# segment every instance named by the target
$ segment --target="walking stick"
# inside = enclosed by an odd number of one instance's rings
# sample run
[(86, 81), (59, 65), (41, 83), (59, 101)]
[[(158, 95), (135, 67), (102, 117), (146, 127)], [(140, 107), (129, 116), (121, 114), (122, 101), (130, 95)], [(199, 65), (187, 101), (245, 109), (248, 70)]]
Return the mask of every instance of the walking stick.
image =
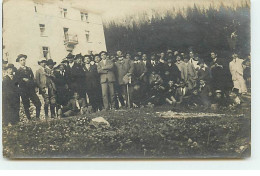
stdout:
[(130, 101), (129, 88), (129, 83), (131, 83), (131, 78), (130, 78), (127, 84), (127, 95), (128, 99), (127, 104), (128, 102), (128, 107), (130, 107)]

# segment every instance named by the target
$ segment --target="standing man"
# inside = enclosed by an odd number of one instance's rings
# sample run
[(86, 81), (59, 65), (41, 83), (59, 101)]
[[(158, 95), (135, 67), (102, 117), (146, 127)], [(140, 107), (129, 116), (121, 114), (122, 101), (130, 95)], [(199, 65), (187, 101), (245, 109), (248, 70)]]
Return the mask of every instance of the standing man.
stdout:
[(229, 92), (232, 87), (233, 87), (232, 84), (231, 75), (229, 70), (227, 61), (226, 61), (223, 59), (217, 57), (217, 53), (216, 55), (213, 51), (211, 54), (212, 62), (210, 63), (210, 67), (212, 78), (212, 87), (214, 91), (219, 90), (221, 90), (227, 98), (228, 96), (229, 98)]
[(197, 83), (197, 79), (198, 79), (197, 73), (195, 69), (195, 68), (192, 63), (190, 63), (188, 58), (186, 56), (184, 59), (184, 80), (187, 85), (189, 90), (191, 90), (196, 87)]
[(238, 58), (238, 56), (237, 54), (233, 54), (232, 57), (233, 60), (229, 63), (229, 66), (232, 77), (233, 83), (235, 88), (239, 90), (239, 93), (246, 93), (247, 91), (247, 89), (245, 81), (243, 75), (243, 60)]
[(31, 68), (26, 66), (26, 62), (27, 56), (23, 54), (19, 54), (16, 60), (16, 62), (19, 62), (20, 66), (16, 73), (20, 90), (21, 97), (24, 108), (25, 114), (28, 119), (31, 120), (30, 111), (29, 112), (30, 104), (30, 99), (36, 108), (36, 119), (39, 119), (40, 115), (41, 103), (36, 93), (36, 84), (34, 80), (34, 75)]
[[(103, 100), (104, 108), (107, 110), (109, 110), (111, 105), (112, 108), (116, 107), (115, 106), (115, 100), (114, 89), (115, 75), (113, 71), (114, 71), (114, 65), (113, 61), (109, 60), (107, 60), (107, 52), (103, 51), (99, 53), (102, 60), (98, 63), (98, 67), (97, 68), (98, 72), (100, 75), (100, 80), (102, 91)], [(110, 104), (109, 103), (110, 100)]]
[(100, 87), (99, 80), (99, 76), (98, 74), (96, 65), (91, 63), (92, 56), (90, 55), (85, 55), (84, 58), (84, 64), (83, 68), (85, 75), (85, 79), (84, 84), (86, 91), (86, 93), (89, 99), (89, 103), (90, 103), (94, 112), (95, 112), (99, 109), (101, 110), (99, 106), (99, 89), (100, 91), (99, 85)]
[(4, 68), (5, 72), (6, 70), (6, 75), (4, 76), (2, 84), (3, 106), (3, 125), (7, 126), (8, 125), (10, 124), (13, 125), (19, 122), (20, 99), (19, 96), (18, 79), (17, 81), (16, 75), (13, 74), (15, 69), (14, 65), (12, 64), (7, 64)]
[(127, 103), (128, 101), (128, 93), (130, 92), (127, 92), (127, 84), (129, 84), (124, 81), (124, 77), (127, 75), (129, 77), (132, 75), (134, 67), (133, 64), (133, 62), (129, 59), (124, 58), (122, 54), (121, 56), (118, 57), (118, 60), (115, 64), (116, 70), (116, 76), (118, 85), (118, 89), (117, 90), (120, 102), (123, 107), (125, 104), (124, 100), (126, 101), (126, 105), (129, 106)]
[(84, 98), (85, 96), (85, 89), (83, 85), (82, 87), (82, 84), (85, 80), (85, 74), (83, 69), (82, 62), (83, 56), (81, 54), (77, 54), (75, 57), (74, 65), (72, 66), (71, 71), (71, 89), (73, 93), (76, 92), (79, 94), (80, 98)]
[(174, 64), (172, 59), (168, 58), (167, 63), (165, 66), (165, 73), (162, 78), (163, 78), (164, 81), (167, 85), (169, 81), (172, 80), (174, 83), (175, 85), (181, 78), (181, 74), (177, 66)]
[(48, 108), (50, 104), (50, 97), (52, 92), (50, 90), (48, 86), (47, 76), (47, 72), (46, 74), (45, 69), (47, 62), (46, 58), (43, 58), (39, 60), (38, 63), (40, 66), (40, 68), (36, 71), (36, 75), (35, 77), (37, 85), (39, 88), (39, 92), (42, 96), (44, 100), (44, 105), (45, 119), (49, 118), (48, 117)]
[(153, 52), (150, 59), (147, 63), (147, 67), (146, 65), (148, 72), (149, 74), (152, 70), (156, 70), (157, 64), (156, 56)]

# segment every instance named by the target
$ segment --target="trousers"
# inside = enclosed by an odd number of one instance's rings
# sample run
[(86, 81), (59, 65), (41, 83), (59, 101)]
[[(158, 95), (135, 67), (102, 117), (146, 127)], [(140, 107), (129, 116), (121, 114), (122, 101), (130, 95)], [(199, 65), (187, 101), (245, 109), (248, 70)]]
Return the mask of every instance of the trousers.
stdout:
[(112, 82), (104, 82), (106, 83), (101, 83), (102, 93), (103, 102), (104, 106), (105, 109), (108, 110), (111, 108), (115, 108), (115, 100), (114, 87), (114, 83)]

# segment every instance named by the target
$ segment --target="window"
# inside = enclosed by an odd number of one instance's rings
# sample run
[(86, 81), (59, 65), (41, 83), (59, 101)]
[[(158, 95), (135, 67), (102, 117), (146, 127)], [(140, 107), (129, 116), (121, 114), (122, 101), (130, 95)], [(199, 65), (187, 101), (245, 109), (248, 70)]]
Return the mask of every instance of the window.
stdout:
[(37, 8), (35, 4), (34, 9), (37, 14)]
[(44, 46), (43, 48), (42, 46), (42, 51), (43, 57), (47, 59), (47, 60), (50, 59), (50, 52), (49, 47)]
[(88, 13), (80, 12), (81, 17), (81, 21), (88, 21)]
[(85, 31), (86, 41), (89, 42), (89, 36), (90, 32), (89, 31)]
[(88, 13), (85, 13), (85, 16), (87, 22), (88, 20)]
[(65, 8), (63, 8), (63, 17), (66, 18), (67, 16), (67, 9)]
[(84, 21), (84, 13), (82, 12), (80, 12), (81, 16), (81, 21)]
[(40, 30), (40, 35), (42, 36), (46, 36), (45, 31), (45, 24), (39, 24)]
[(69, 39), (68, 32), (69, 29), (67, 28), (63, 28), (64, 32), (65, 41), (66, 40), (68, 40)]

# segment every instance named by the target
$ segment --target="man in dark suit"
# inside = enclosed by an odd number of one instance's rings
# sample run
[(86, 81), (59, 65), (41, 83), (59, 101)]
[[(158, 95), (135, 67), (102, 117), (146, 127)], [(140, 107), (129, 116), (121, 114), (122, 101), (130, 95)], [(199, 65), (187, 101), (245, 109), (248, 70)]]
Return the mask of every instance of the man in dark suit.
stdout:
[(100, 81), (102, 90), (103, 102), (105, 109), (108, 110), (111, 108), (109, 107), (114, 108), (115, 106), (115, 102), (114, 87), (114, 83), (116, 80), (114, 72), (114, 65), (113, 61), (109, 60), (107, 60), (107, 52), (103, 51), (99, 53), (102, 60), (98, 63), (97, 69), (99, 74), (100, 74)]
[(181, 79), (181, 73), (176, 65), (174, 64), (172, 59), (168, 59), (164, 69), (165, 72), (162, 78), (163, 78), (164, 82), (167, 84), (170, 80), (174, 81), (174, 85), (175, 84)]
[(153, 53), (151, 56), (150, 60), (148, 61), (146, 66), (147, 68), (148, 73), (151, 73), (152, 69), (153, 70), (157, 71), (156, 68), (157, 70), (157, 66), (158, 62), (157, 62), (155, 54)]
[(85, 100), (84, 98), (80, 98), (79, 94), (76, 92), (74, 92), (73, 98), (69, 100), (69, 101), (66, 107), (63, 108), (64, 113), (62, 114), (66, 117), (78, 115), (82, 115), (87, 113), (88, 111), (87, 105)]
[(101, 110), (99, 100), (99, 93), (100, 86), (99, 79), (99, 75), (97, 71), (97, 67), (93, 62), (91, 65), (92, 57), (91, 55), (85, 55), (84, 58), (84, 64), (83, 68), (85, 75), (85, 80), (84, 84), (86, 93), (88, 97), (90, 103), (94, 112), (98, 110), (98, 109)]
[(30, 120), (31, 118), (29, 109), (30, 107), (30, 99), (36, 108), (36, 119), (39, 119), (40, 115), (41, 103), (36, 93), (36, 84), (34, 80), (34, 75), (31, 68), (26, 66), (26, 62), (27, 56), (22, 54), (21, 54), (17, 56), (16, 62), (19, 62), (20, 66), (17, 71), (16, 74), (18, 80), (20, 91), (22, 102), (23, 104), (26, 117)]
[(13, 64), (7, 64), (4, 68), (4, 69), (6, 72), (6, 74), (3, 79), (2, 86), (2, 95), (3, 109), (2, 107), (3, 113), (3, 125), (7, 126), (8, 125), (10, 124), (13, 125), (19, 122), (19, 118), (20, 102), (19, 94), (18, 81), (16, 77), (13, 73), (15, 68)]
[(210, 71), (208, 67), (205, 63), (204, 60), (200, 60), (198, 63), (199, 67), (198, 72), (198, 80), (203, 80), (207, 82), (208, 83), (210, 83), (211, 79)]
[(233, 84), (230, 71), (229, 70), (229, 65), (228, 61), (221, 58), (219, 58), (216, 56), (218, 55), (213, 52), (211, 54), (212, 62), (210, 63), (210, 67), (212, 78), (212, 82), (211, 84), (214, 91), (217, 90), (221, 90), (227, 98), (228, 96), (229, 98), (229, 92), (233, 86)]
[(54, 75), (55, 77), (54, 82), (56, 86), (57, 94), (56, 100), (57, 100), (58, 109), (60, 109), (62, 105), (63, 106), (67, 105), (69, 98), (69, 94), (68, 85), (66, 77), (66, 73), (65, 68), (66, 66), (62, 63), (55, 68)]
[(81, 54), (77, 54), (75, 57), (74, 65), (72, 66), (71, 71), (71, 91), (74, 92), (78, 92), (80, 97), (83, 98), (85, 97), (85, 89), (83, 85), (82, 87), (82, 84), (85, 80), (85, 75), (82, 64), (81, 63), (83, 58)]

